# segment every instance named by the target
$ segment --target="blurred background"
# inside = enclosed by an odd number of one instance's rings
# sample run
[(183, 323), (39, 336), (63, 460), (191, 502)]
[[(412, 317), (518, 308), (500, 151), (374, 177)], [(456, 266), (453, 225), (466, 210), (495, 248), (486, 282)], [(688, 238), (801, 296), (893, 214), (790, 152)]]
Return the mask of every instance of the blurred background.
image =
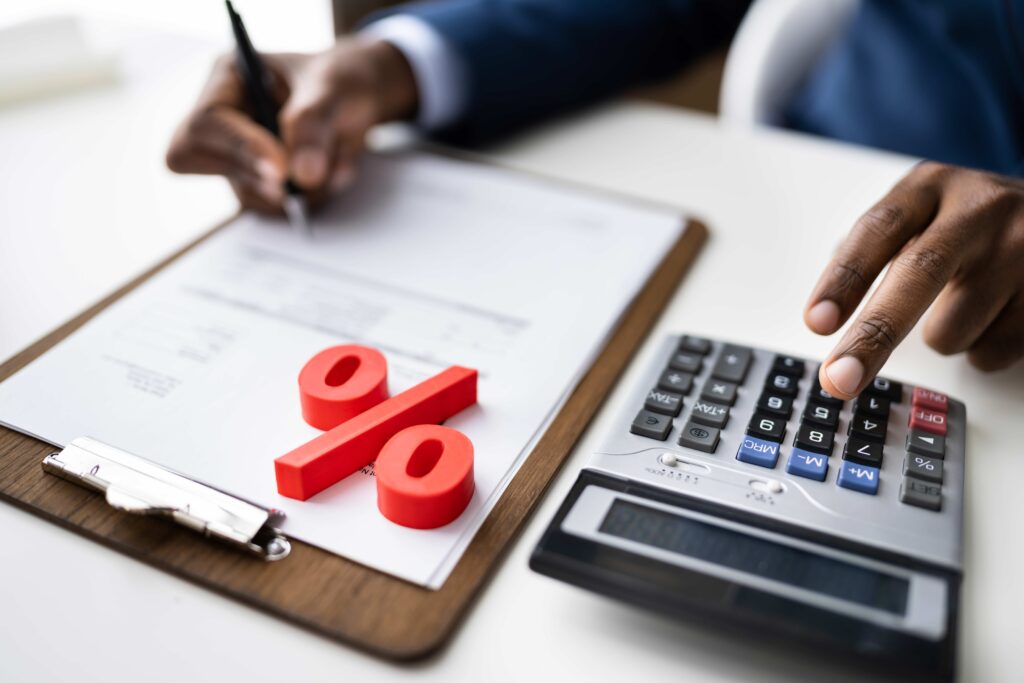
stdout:
[[(5, 301), (0, 319), (0, 358), (6, 358), (94, 301), (96, 292), (110, 291), (140, 271), (139, 264), (152, 264), (232, 213), (237, 205), (225, 182), (214, 177), (174, 176), (164, 166), (165, 148), (175, 127), (195, 100), (214, 58), (233, 45), (224, 6), (219, 0), (179, 0), (173, 3), (138, 2), (134, 0), (39, 0), (31, 3), (0, 3), (0, 147), (4, 152), (0, 167), (0, 225), (20, 228), (0, 230), (0, 251), (21, 255), (14, 267), (0, 268), (0, 291), (18, 293)], [(264, 51), (316, 51), (330, 46), (336, 32), (351, 30), (365, 15), (390, 3), (379, 0), (236, 0), (256, 47)], [(670, 83), (639, 91), (636, 96), (714, 112), (724, 54), (711, 56)], [(61, 278), (38, 277), (42, 263), (61, 272)]]

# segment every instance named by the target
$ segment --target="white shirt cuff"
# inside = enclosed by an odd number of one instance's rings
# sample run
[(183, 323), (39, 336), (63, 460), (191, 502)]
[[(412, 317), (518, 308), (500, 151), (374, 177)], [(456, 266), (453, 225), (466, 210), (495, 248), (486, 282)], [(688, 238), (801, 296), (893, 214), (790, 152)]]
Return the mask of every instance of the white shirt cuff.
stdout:
[(436, 30), (426, 22), (412, 15), (395, 14), (371, 23), (360, 31), (360, 36), (389, 42), (402, 52), (410, 65), (417, 85), (419, 96), (419, 106), (416, 124), (427, 131), (440, 129), (454, 122), (462, 113), (465, 100), (466, 79), (461, 59)]

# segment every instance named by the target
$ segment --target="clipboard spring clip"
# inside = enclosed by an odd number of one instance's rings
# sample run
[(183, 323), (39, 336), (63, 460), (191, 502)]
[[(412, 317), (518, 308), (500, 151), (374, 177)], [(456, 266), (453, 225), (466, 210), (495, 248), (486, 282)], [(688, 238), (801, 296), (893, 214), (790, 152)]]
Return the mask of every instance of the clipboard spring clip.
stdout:
[(257, 506), (190, 479), (138, 456), (86, 437), (75, 439), (61, 451), (50, 454), (42, 462), (42, 470), (73, 482), (105, 493), (106, 502), (116, 509), (135, 514), (165, 516), (184, 526), (270, 561), (281, 560), (290, 553), (290, 542), (275, 527), (285, 518), (282, 512)]

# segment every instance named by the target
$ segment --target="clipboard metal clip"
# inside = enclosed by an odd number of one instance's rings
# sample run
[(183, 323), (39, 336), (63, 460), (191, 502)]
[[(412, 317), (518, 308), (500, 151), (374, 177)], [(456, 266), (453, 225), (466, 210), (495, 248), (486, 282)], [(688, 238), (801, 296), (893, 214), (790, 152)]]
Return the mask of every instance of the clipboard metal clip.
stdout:
[(204, 535), (218, 539), (270, 561), (281, 560), (290, 553), (290, 542), (274, 527), (285, 517), (282, 512), (261, 507), (234, 497), (159, 466), (138, 456), (86, 437), (76, 438), (61, 451), (49, 455), (41, 462), (44, 471), (105, 493), (107, 503), (117, 509), (136, 514), (165, 516)]

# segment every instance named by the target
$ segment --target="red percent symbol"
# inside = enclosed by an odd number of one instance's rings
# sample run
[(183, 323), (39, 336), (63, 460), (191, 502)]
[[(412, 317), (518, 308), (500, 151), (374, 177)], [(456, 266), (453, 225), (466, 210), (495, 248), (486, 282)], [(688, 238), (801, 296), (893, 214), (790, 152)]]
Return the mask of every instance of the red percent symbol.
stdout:
[(473, 494), (473, 450), (470, 440), (455, 430), (437, 425), (476, 402), (477, 371), (455, 365), (396, 396), (387, 398), (387, 365), (382, 353), (356, 344), (329, 348), (315, 355), (299, 373), (299, 386), (303, 417), (309, 424), (328, 431), (274, 461), (279, 494), (300, 500), (307, 499), (376, 460), (378, 507), (389, 520), (416, 528), (431, 528), (452, 522), (467, 505)]

